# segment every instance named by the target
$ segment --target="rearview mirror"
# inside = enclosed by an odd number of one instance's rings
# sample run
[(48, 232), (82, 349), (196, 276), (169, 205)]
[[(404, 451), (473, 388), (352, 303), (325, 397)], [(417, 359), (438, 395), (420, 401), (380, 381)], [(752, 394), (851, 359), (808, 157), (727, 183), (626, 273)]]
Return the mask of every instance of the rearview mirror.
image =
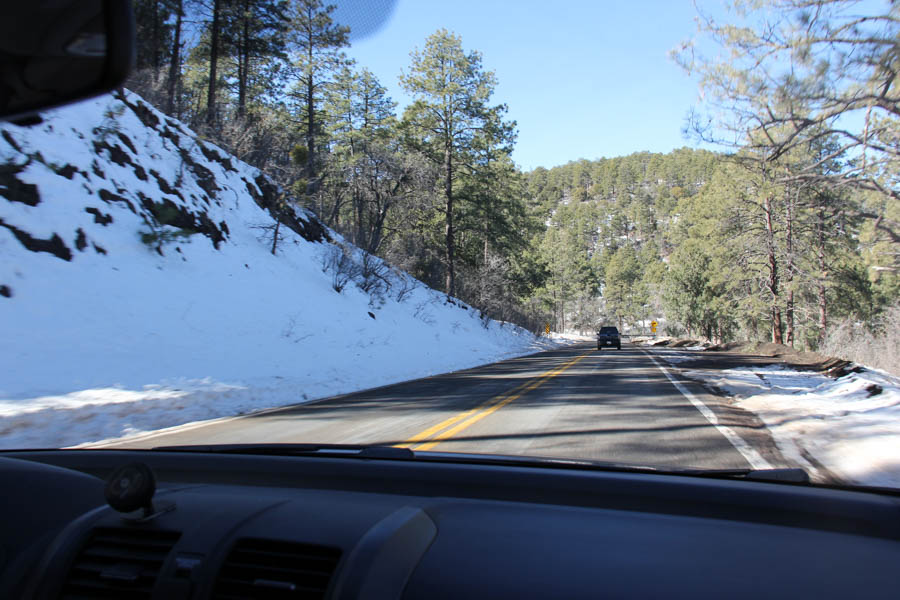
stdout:
[(19, 0), (12, 2), (2, 2), (0, 9), (0, 121), (26, 117), (35, 112), (108, 92), (122, 85), (130, 70), (134, 55), (134, 19), (130, 0)]

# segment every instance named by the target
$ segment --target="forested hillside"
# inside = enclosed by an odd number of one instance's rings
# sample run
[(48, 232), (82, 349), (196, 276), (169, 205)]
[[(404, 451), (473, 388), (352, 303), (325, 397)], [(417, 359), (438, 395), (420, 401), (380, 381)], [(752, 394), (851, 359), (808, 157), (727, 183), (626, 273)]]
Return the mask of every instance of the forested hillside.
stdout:
[(545, 270), (536, 294), (543, 303), (551, 307), (558, 326), (589, 330), (599, 323), (623, 325), (663, 317), (662, 297), (667, 258), (672, 251), (669, 232), (679, 220), (679, 203), (700, 193), (709, 180), (720, 158), (714, 153), (684, 148), (668, 154), (639, 153), (624, 157), (591, 161), (583, 160), (547, 170), (540, 168), (528, 174), (528, 195), (546, 228), (533, 240), (533, 250), (538, 262)]
[(734, 2), (725, 22), (698, 15), (699, 31), (672, 55), (703, 91), (685, 126), (690, 140), (710, 150), (679, 149), (666, 154), (641, 153), (521, 172), (512, 159), (518, 127), (493, 95), (502, 74), (489, 70), (490, 61), (452, 32), (440, 29), (410, 49), (409, 63), (397, 66), (396, 78), (412, 101), (400, 108), (371, 70), (345, 56), (353, 31), (334, 19), (334, 8), (321, 0), (138, 0), (138, 68), (128, 85), (158, 107), (267, 174), (286, 191), (278, 201), (307, 208), (350, 241), (494, 317), (539, 330), (549, 321), (556, 329), (590, 330), (604, 322), (639, 329), (655, 318), (666, 332), (719, 340), (750, 339), (820, 349), (887, 333), (900, 289), (898, 274), (900, 145), (897, 36), (900, 25), (897, 3), (872, 5), (862, 17), (857, 3), (841, 0)]
[(138, 67), (127, 85), (170, 115), (188, 123), (193, 129), (269, 175), (286, 191), (281, 201), (310, 209), (353, 244), (380, 256), (432, 286), (480, 307), (492, 317), (523, 323), (535, 329), (545, 321), (545, 310), (536, 308), (527, 314), (521, 299), (528, 292), (515, 285), (514, 256), (524, 248), (534, 226), (526, 213), (521, 174), (510, 159), (516, 136), (515, 123), (506, 118), (506, 106), (492, 101), (497, 76), (483, 65), (480, 53), (464, 47), (460, 36), (439, 29), (413, 49), (409, 64), (396, 66), (401, 85), (416, 101), (400, 110), (373, 73), (343, 54), (352, 37), (349, 28), (333, 20), (334, 7), (319, 0), (214, 0), (138, 0)]
[[(702, 336), (712, 340), (769, 339), (771, 307), (783, 310), (782, 341), (804, 347), (817, 347), (822, 331), (822, 314), (836, 320), (848, 317), (865, 320), (896, 298), (897, 281), (890, 270), (880, 270), (878, 245), (864, 242), (879, 239), (873, 224), (860, 215), (874, 199), (867, 193), (846, 194), (838, 206), (825, 207), (830, 198), (787, 188), (774, 195), (771, 209), (752, 200), (758, 184), (736, 156), (684, 148), (667, 154), (640, 153), (621, 158), (574, 162), (548, 170), (540, 168), (528, 174), (528, 195), (548, 227), (534, 242), (533, 251), (548, 272), (538, 297), (553, 307), (559, 325), (588, 330), (599, 322), (629, 326), (652, 319), (665, 320), (665, 334)], [(766, 224), (771, 221), (775, 260), (784, 261), (784, 291), (774, 305), (768, 279)]]

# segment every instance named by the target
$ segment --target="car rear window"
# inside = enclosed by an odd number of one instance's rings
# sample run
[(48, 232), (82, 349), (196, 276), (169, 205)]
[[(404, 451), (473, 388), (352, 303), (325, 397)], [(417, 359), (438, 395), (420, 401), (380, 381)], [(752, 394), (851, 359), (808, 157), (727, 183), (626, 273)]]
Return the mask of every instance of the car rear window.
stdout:
[(602, 327), (599, 333), (602, 334), (618, 334), (618, 331), (616, 327)]

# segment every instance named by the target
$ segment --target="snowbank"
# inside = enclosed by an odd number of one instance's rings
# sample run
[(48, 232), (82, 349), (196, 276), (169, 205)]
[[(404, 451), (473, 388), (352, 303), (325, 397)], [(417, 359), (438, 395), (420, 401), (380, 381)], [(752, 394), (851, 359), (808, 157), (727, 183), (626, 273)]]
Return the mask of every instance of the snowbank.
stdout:
[(184, 125), (161, 114), (130, 92), (121, 98), (105, 97), (49, 113), (42, 125), (29, 128), (0, 124), (0, 162), (7, 167), (0, 182), (0, 345), (0, 448), (64, 446), (294, 403), (483, 364), (568, 342), (541, 339), (518, 327), (481, 319), (475, 310), (383, 265), (384, 285), (378, 293), (365, 292), (351, 280), (336, 291), (333, 256), (339, 251), (358, 263), (363, 257), (361, 250), (333, 245), (341, 236), (326, 232), (313, 215), (298, 210), (292, 228), (282, 227), (284, 238), (275, 257), (263, 228), (271, 225), (271, 184), (257, 170), (196, 137)]
[(772, 433), (779, 447), (786, 457), (807, 468), (812, 474), (821, 476), (813, 462), (818, 462), (842, 480), (853, 484), (900, 488), (900, 380), (886, 373), (867, 369), (835, 379), (820, 374), (793, 370), (780, 365), (750, 367), (727, 370), (716, 373), (705, 371), (686, 371), (686, 376), (706, 382), (726, 391), (737, 398), (737, 405), (758, 415)]

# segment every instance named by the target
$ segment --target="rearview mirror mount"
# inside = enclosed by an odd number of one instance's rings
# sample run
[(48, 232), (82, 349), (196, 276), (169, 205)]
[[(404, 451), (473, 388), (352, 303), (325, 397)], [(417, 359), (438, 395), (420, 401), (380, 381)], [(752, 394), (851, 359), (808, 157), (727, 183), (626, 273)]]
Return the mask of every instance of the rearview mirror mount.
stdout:
[(132, 66), (135, 53), (133, 12), (130, 0), (30, 0), (23, 2), (4, 2), (0, 8), (0, 120), (34, 120), (35, 113), (108, 92), (122, 85)]

